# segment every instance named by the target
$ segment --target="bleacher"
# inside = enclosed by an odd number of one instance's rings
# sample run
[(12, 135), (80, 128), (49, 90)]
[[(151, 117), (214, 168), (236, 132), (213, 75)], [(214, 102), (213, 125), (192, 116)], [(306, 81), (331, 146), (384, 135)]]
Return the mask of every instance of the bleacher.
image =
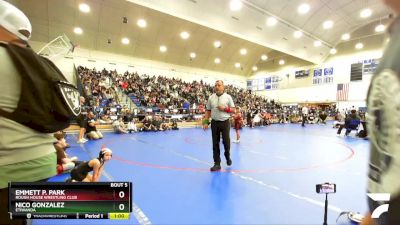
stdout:
[(128, 96), (137, 107), (141, 107), (141, 102), (140, 100), (135, 94), (131, 93), (129, 94), (128, 95)]

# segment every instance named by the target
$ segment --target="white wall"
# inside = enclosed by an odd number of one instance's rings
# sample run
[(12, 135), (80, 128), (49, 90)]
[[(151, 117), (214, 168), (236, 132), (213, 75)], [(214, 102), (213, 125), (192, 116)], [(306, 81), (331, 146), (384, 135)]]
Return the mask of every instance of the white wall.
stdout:
[[(379, 50), (359, 52), (355, 54), (333, 57), (329, 59), (323, 64), (300, 68), (285, 68), (282, 70), (270, 73), (259, 71), (248, 79), (258, 79), (270, 76), (277, 76), (281, 77), (281, 81), (279, 83), (279, 89), (273, 90), (256, 91), (256, 93), (275, 99), (283, 103), (325, 102), (336, 102), (337, 83), (349, 83), (349, 97), (347, 102), (339, 102), (339, 108), (345, 108), (349, 106), (364, 107), (368, 89), (372, 75), (363, 75), (362, 81), (350, 82), (350, 76), (351, 64), (363, 60), (379, 58), (382, 56), (382, 49), (377, 49)], [(313, 69), (318, 68), (327, 68), (329, 67), (333, 67), (333, 83), (329, 84), (313, 85)], [(311, 69), (309, 77), (301, 79), (295, 79), (294, 72), (302, 69)], [(287, 76), (289, 73), (289, 79)]]
[[(138, 72), (139, 74), (160, 75), (170, 77), (180, 78), (185, 81), (202, 80), (213, 85), (216, 80), (223, 80), (225, 84), (231, 84), (238, 87), (245, 88), (246, 86), (246, 77), (206, 70), (170, 64), (126, 56), (97, 51), (93, 51), (86, 49), (76, 48), (74, 53), (67, 56), (72, 58), (58, 57), (60, 58), (52, 59), (70, 81), (74, 82), (72, 78), (73, 64), (85, 66), (89, 68), (95, 68), (98, 70), (105, 68), (108, 70), (112, 70), (116, 69), (119, 73), (124, 73), (125, 71), (134, 72)], [(37, 51), (46, 44), (45, 43), (35, 42), (31, 42), (31, 47)], [(93, 60), (96, 62), (89, 61), (87, 60)]]

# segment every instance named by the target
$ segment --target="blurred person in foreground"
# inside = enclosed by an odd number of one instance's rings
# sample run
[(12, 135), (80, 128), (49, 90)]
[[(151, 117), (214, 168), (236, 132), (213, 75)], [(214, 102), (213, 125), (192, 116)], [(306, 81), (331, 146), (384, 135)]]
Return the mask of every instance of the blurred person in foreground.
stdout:
[[(400, 108), (400, 27), (400, 0), (381, 0), (397, 14), (394, 20), (387, 30), (390, 37), (390, 41), (387, 45), (379, 66), (371, 82), (368, 94), (367, 104), (368, 108), (367, 124), (371, 145), (369, 165), (368, 184), (368, 194), (385, 193), (390, 194), (390, 200), (374, 201), (372, 198), (368, 197), (369, 212), (360, 225), (400, 225), (400, 164), (400, 121), (398, 117)], [(384, 212), (377, 218), (372, 218), (378, 207), (384, 208), (388, 205), (388, 212)]]
[(79, 100), (79, 93), (75, 87), (68, 82), (56, 66), (49, 60), (36, 54), (27, 44), (32, 32), (32, 27), (30, 21), (22, 11), (4, 0), (0, 0), (0, 97), (0, 220), (0, 224), (27, 224), (26, 220), (11, 220), (8, 211), (8, 182), (31, 182), (44, 181), (56, 174), (57, 157), (53, 144), (56, 140), (51, 133), (67, 128), (74, 114), (76, 116), (80, 114)]

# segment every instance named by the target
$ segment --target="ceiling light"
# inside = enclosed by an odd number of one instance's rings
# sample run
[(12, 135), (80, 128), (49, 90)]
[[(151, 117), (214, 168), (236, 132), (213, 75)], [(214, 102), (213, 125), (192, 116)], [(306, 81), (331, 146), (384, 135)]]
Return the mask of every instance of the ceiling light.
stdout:
[(214, 61), (217, 65), (218, 64), (222, 61), (218, 58), (215, 58)]
[(184, 31), (180, 33), (181, 38), (184, 39), (188, 39), (190, 35), (188, 32)]
[(79, 27), (75, 27), (73, 31), (75, 32), (73, 33), (79, 34), (79, 35), (83, 33), (83, 30)]
[(335, 48), (331, 48), (333, 49), (330, 49), (330, 54), (334, 55), (335, 53), (336, 55), (337, 51)]
[(384, 31), (386, 27), (382, 24), (380, 24), (375, 27), (375, 32), (383, 32)]
[(295, 31), (293, 34), (293, 35), (295, 38), (299, 38), (302, 37), (303, 33), (300, 31)]
[(121, 42), (126, 45), (130, 43), (130, 40), (127, 38), (123, 38), (122, 37)]
[(216, 48), (220, 48), (221, 46), (221, 42), (219, 41), (215, 41), (214, 44), (215, 49)]
[(242, 2), (239, 0), (231, 0), (230, 3), (230, 9), (233, 11), (239, 11), (242, 7)]
[(261, 56), (261, 58), (264, 62), (265, 61), (268, 59), (268, 56), (264, 54)]
[(90, 11), (90, 6), (85, 3), (81, 3), (79, 6), (80, 11), (84, 13), (89, 13)]
[(237, 62), (236, 64), (235, 62), (235, 66), (236, 68), (240, 68), (240, 63)]
[(350, 38), (350, 34), (346, 33), (342, 35), (341, 38), (343, 40), (349, 40)]
[(333, 27), (333, 23), (334, 24), (332, 20), (328, 20), (323, 23), (323, 28), (325, 29), (329, 29)]
[(309, 12), (310, 8), (310, 5), (306, 3), (304, 3), (298, 6), (298, 13), (301, 14), (307, 14), (305, 13)]
[(192, 52), (191, 54), (190, 52), (190, 58), (192, 58), (192, 59), (196, 57), (196, 53)]
[(275, 26), (277, 23), (278, 22), (276, 18), (272, 17), (269, 17), (267, 20), (267, 25), (270, 26)]
[(241, 48), (243, 49), (240, 49), (240, 54), (242, 55), (246, 55), (247, 54), (247, 50), (245, 48)]
[(161, 45), (159, 49), (160, 49), (161, 52), (166, 52), (167, 51), (167, 47), (163, 45)]
[(315, 41), (314, 44), (315, 47), (318, 47), (322, 45), (321, 41)]
[(371, 16), (372, 14), (372, 10), (368, 8), (364, 9), (360, 12), (360, 17), (363, 18), (367, 18)]
[(356, 44), (355, 47), (357, 49), (362, 49), (364, 47), (363, 43), (360, 42)]
[(257, 66), (253, 66), (252, 69), (253, 71), (257, 71), (258, 70)]
[(279, 61), (279, 65), (284, 65), (285, 63), (286, 62), (282, 59), (280, 60)]
[(147, 26), (147, 24), (146, 20), (142, 19), (140, 19), (137, 21), (137, 25), (142, 28), (143, 28)]

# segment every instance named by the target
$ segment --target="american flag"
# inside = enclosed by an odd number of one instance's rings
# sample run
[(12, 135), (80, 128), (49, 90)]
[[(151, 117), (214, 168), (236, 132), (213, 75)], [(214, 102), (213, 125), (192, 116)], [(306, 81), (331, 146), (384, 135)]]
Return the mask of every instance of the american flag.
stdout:
[(349, 84), (348, 83), (346, 84), (337, 84), (337, 91), (336, 100), (339, 101), (347, 101), (348, 99), (349, 88)]

